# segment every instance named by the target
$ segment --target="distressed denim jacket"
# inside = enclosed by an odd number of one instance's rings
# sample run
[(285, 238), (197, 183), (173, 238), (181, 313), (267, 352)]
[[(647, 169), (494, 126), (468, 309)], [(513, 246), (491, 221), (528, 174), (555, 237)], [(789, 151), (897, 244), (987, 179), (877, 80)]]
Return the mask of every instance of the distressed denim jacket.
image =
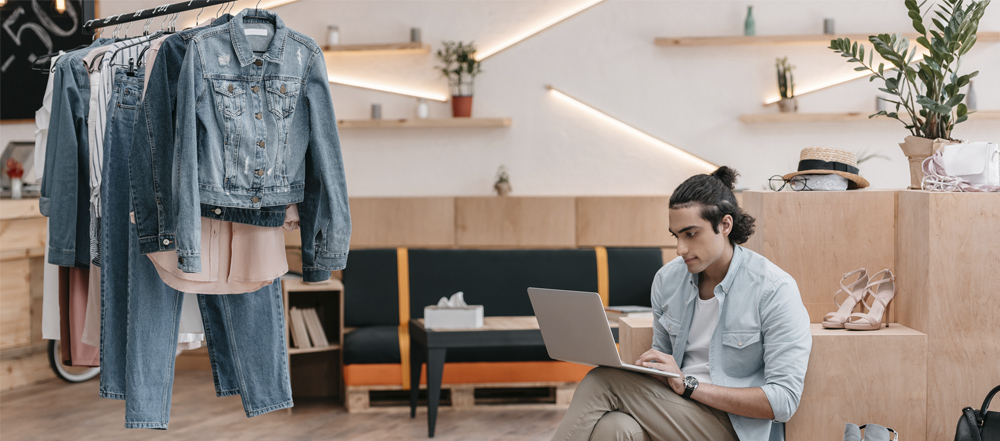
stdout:
[(88, 73), (81, 60), (91, 49), (110, 43), (110, 39), (100, 38), (86, 48), (65, 54), (56, 62), (53, 81), (53, 101), (50, 119), (39, 209), (41, 213), (49, 218), (48, 262), (58, 266), (88, 268), (90, 262), (89, 149), (87, 123), (90, 94), (90, 83)]
[[(226, 13), (206, 28), (187, 29), (169, 37), (161, 45), (155, 61), (149, 71), (150, 80), (145, 90), (141, 110), (137, 116), (132, 146), (129, 155), (130, 186), (140, 250), (143, 254), (176, 249), (176, 221), (173, 211), (165, 207), (172, 207), (174, 145), (177, 95), (177, 82), (189, 42), (198, 33), (229, 22), (232, 16)], [(270, 227), (277, 227), (283, 225), (286, 206), (264, 207), (258, 210), (221, 207), (202, 203), (201, 216), (227, 221)]]
[[(803, 304), (795, 280), (763, 256), (736, 245), (732, 259), (725, 279), (713, 289), (720, 304), (719, 320), (709, 346), (710, 374), (714, 385), (739, 388), (762, 387), (774, 413), (774, 420), (757, 419), (730, 414), (730, 420), (740, 440), (747, 441), (784, 440), (784, 422), (789, 420), (798, 407), (803, 387), (812, 341), (808, 314)], [(698, 292), (698, 275), (689, 273), (682, 258), (676, 258), (660, 269), (654, 279), (651, 298), (654, 315), (654, 349), (673, 355), (678, 365), (682, 366)]]
[(345, 176), (325, 62), (319, 46), (311, 38), (286, 28), (281, 18), (267, 10), (244, 9), (227, 24), (199, 32), (191, 41), (178, 80), (177, 131), (174, 171), (178, 266), (183, 272), (200, 272), (200, 230), (201, 204), (250, 209), (299, 203), (304, 278), (308, 281), (326, 280), (332, 271), (346, 267), (351, 226)]

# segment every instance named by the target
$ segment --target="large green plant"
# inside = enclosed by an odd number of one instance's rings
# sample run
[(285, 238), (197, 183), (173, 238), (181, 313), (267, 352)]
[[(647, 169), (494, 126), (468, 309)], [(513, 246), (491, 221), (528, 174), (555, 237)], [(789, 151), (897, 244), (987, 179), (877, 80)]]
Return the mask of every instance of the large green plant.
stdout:
[[(874, 49), (870, 50), (865, 64), (865, 46), (845, 38), (832, 40), (829, 48), (854, 62), (861, 64), (855, 71), (871, 71), (870, 82), (880, 78), (885, 84), (879, 90), (896, 96), (899, 100), (885, 99), (895, 105), (895, 111), (881, 111), (869, 117), (886, 116), (901, 121), (912, 135), (930, 139), (942, 138), (950, 139), (954, 125), (967, 120), (969, 111), (961, 101), (966, 97), (959, 89), (969, 83), (970, 79), (978, 75), (978, 71), (959, 76), (960, 59), (974, 46), (979, 23), (990, 0), (971, 1), (966, 6), (963, 0), (943, 0), (938, 4), (924, 7), (928, 1), (904, 0), (914, 29), (921, 35), (915, 41), (929, 52), (914, 64), (913, 60), (918, 53), (917, 46), (910, 47), (909, 39), (897, 34), (881, 34), (868, 37)], [(872, 59), (876, 53), (892, 65), (888, 71), (881, 61), (876, 68)], [(937, 17), (931, 17), (934, 29), (928, 29), (923, 19), (932, 12)], [(899, 118), (900, 107), (906, 111), (909, 121)]]
[(472, 86), (474, 77), (481, 73), (480, 62), (475, 58), (476, 47), (474, 41), (467, 44), (462, 42), (444, 41), (436, 54), (438, 58), (444, 65), (436, 67), (449, 81), (452, 91), (452, 95), (459, 96), (465, 96), (472, 95)]

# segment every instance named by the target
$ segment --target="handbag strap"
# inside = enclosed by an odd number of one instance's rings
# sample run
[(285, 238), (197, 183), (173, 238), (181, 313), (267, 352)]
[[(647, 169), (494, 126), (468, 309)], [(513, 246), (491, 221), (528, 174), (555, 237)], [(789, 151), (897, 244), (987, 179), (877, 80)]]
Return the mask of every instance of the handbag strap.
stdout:
[(980, 412), (976, 412), (976, 420), (977, 424), (980, 428), (983, 426), (985, 417), (992, 399), (1000, 390), (1000, 384), (992, 389), (985, 399), (983, 404), (979, 411)]

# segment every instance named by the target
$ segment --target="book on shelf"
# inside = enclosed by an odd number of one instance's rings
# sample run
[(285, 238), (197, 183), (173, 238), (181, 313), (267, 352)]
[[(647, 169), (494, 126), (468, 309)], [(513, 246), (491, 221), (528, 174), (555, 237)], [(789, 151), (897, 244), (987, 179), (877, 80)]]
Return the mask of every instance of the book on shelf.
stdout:
[(302, 310), (293, 306), (289, 312), (289, 318), (290, 334), (292, 338), (293, 348), (308, 348), (312, 347), (309, 338)]
[(326, 347), (330, 345), (326, 337), (324, 329), (315, 308), (308, 308), (303, 310), (303, 314), (305, 318), (306, 326), (311, 340), (314, 347)]
[(609, 306), (604, 308), (609, 321), (618, 321), (619, 318), (624, 317), (652, 317), (652, 307), (630, 305), (626, 305), (622, 306)]

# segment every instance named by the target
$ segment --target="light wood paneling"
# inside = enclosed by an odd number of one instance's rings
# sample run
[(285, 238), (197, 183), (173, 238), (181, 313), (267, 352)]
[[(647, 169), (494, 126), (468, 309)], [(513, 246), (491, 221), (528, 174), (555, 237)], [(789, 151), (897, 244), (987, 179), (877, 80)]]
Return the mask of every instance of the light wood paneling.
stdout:
[(463, 197), (455, 199), (455, 214), (456, 244), (461, 247), (503, 247), (548, 248), (576, 247), (575, 210), (575, 197)]
[[(725, 46), (748, 45), (791, 44), (828, 44), (831, 40), (839, 38), (848, 38), (853, 41), (859, 41), (867, 43), (870, 34), (844, 34), (838, 35), (818, 34), (816, 35), (788, 35), (734, 36), (684, 37), (670, 37), (656, 38), (654, 44), (658, 46)], [(977, 32), (978, 42), (991, 41), (1000, 41), (1000, 32)], [(918, 35), (914, 33), (902, 34), (913, 41)]]
[(445, 118), (441, 119), (407, 119), (385, 120), (338, 120), (338, 130), (363, 129), (388, 129), (459, 128), (503, 128), (511, 126), (512, 122), (511, 118)]
[(427, 198), (350, 198), (350, 204), (352, 219), (352, 229), (351, 248), (412, 247), (444, 248), (455, 246), (455, 199), (450, 197), (429, 197)]
[(899, 192), (899, 230), (897, 234), (897, 252), (899, 311), (899, 322), (928, 334), (927, 440), (951, 439), (955, 429), (956, 413), (966, 406), (978, 407), (989, 390), (1000, 382), (1000, 329), (998, 325), (1000, 270), (1000, 198), (994, 194), (970, 193), (935, 193), (908, 190)]
[[(3, 355), (0, 358), (0, 391), (6, 391), (54, 379), (56, 378), (49, 364), (47, 350), (47, 341), (34, 346), (3, 351)], [(8, 399), (5, 393), (4, 400)]]
[(621, 358), (625, 363), (634, 363), (640, 355), (652, 348), (653, 334), (652, 321), (652, 317), (624, 317), (619, 319), (619, 350)]
[(28, 259), (6, 261), (0, 263), (0, 303), (2, 307), (0, 311), (0, 349), (6, 349), (26, 345), (31, 341), (30, 311), (31, 301), (29, 277), (30, 272)]
[(676, 241), (669, 232), (669, 196), (639, 196), (631, 197), (577, 197), (577, 242), (579, 246), (608, 246), (675, 247)]
[(47, 220), (43, 217), (35, 217), (33, 218), (11, 219), (0, 222), (0, 251), (5, 251), (39, 249), (43, 250), (46, 244), (46, 236)]
[(744, 191), (743, 196), (746, 211), (756, 218), (756, 232), (745, 245), (765, 257), (792, 276), (796, 281), (812, 323), (821, 322), (824, 315), (837, 309), (833, 297), (844, 274), (859, 268), (866, 268), (870, 275), (887, 268), (893, 271), (895, 263), (895, 191), (852, 190), (839, 192), (780, 192)]
[[(877, 331), (826, 330), (818, 324), (812, 324), (813, 345), (799, 409), (785, 427), (788, 441), (838, 441), (843, 439), (843, 429), (846, 422), (858, 424), (874, 423), (893, 428), (909, 441), (925, 441), (925, 409), (921, 408), (927, 397), (927, 335), (897, 324)], [(948, 415), (951, 420), (957, 419), (954, 415)]]
[(5, 220), (42, 217), (39, 210), (39, 199), (22, 199), (18, 200), (8, 199), (2, 199), (0, 202), (0, 220)]

